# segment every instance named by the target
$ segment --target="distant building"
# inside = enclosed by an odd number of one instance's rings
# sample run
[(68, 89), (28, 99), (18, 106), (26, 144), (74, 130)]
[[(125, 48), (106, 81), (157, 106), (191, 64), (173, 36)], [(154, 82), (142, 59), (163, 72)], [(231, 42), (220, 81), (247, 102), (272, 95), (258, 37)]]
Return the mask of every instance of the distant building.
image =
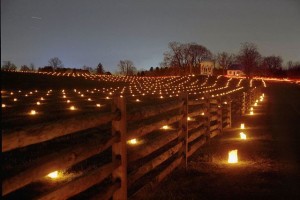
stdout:
[(227, 71), (227, 75), (230, 76), (243, 76), (245, 75), (243, 71), (242, 72), (242, 68), (241, 65), (237, 64), (232, 64), (232, 65), (228, 67)]
[(215, 62), (210, 60), (206, 61), (201, 61), (200, 64), (200, 74), (203, 75), (213, 75), (213, 70), (215, 66)]

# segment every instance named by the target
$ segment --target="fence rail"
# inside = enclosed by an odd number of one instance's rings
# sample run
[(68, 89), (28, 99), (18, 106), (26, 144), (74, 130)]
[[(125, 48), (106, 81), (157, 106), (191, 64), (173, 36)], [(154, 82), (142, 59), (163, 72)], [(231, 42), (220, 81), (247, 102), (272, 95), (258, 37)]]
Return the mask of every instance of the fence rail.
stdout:
[[(187, 167), (188, 158), (212, 138), (222, 133), (223, 129), (230, 128), (234, 117), (246, 114), (260, 93), (260, 88), (250, 88), (250, 89), (220, 97), (210, 97), (206, 95), (200, 99), (189, 99), (188, 95), (181, 95), (178, 99), (171, 102), (149, 106), (130, 113), (126, 111), (126, 99), (118, 97), (113, 99), (111, 112), (104, 114), (91, 114), (65, 120), (55, 123), (46, 123), (29, 127), (23, 130), (16, 130), (9, 132), (2, 132), (2, 152), (7, 153), (24, 149), (24, 148), (47, 143), (61, 137), (71, 136), (80, 131), (86, 131), (87, 138), (76, 145), (67, 145), (53, 152), (47, 153), (31, 162), (26, 168), (4, 179), (2, 183), (2, 196), (5, 197), (34, 182), (56, 170), (65, 170), (81, 162), (110, 149), (110, 162), (89, 171), (51, 190), (38, 195), (36, 199), (64, 199), (72, 197), (84, 192), (107, 179), (111, 182), (100, 192), (94, 192), (90, 199), (125, 199), (129, 196), (133, 199), (142, 197), (143, 193), (152, 189), (177, 167)], [(109, 137), (102, 138), (98, 130), (89, 129), (109, 123), (111, 129)], [(142, 143), (138, 145), (127, 144), (130, 139), (136, 139)], [(166, 125), (172, 128), (165, 130), (161, 128)]]

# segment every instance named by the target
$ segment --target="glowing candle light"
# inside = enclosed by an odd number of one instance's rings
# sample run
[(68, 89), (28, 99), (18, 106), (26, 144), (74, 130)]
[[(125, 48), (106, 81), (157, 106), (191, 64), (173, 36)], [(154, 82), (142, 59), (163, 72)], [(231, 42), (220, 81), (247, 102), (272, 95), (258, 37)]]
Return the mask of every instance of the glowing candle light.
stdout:
[(253, 111), (250, 111), (250, 115), (253, 115)]
[(237, 156), (238, 151), (236, 150), (232, 150), (228, 152), (228, 163), (237, 163), (238, 161), (238, 154)]
[(245, 124), (243, 122), (240, 127), (241, 129), (245, 129)]
[(128, 143), (130, 144), (134, 144), (132, 145), (137, 144), (137, 139), (134, 138), (134, 139), (129, 140)]
[(2, 108), (5, 108), (6, 106), (6, 104), (2, 104)]
[(58, 171), (54, 171), (54, 172), (49, 173), (47, 176), (53, 179), (59, 178), (58, 177)]
[(246, 138), (247, 138), (245, 133), (241, 132), (240, 133), (240, 137), (242, 140), (246, 140)]
[(40, 102), (39, 101), (35, 104), (40, 105)]
[(76, 109), (75, 106), (70, 106), (70, 110), (75, 110)]
[(166, 130), (170, 128), (168, 125), (165, 125), (161, 128), (165, 130)]
[(203, 116), (206, 114), (203, 112), (200, 114)]
[(34, 110), (31, 110), (30, 113), (30, 115), (36, 115), (38, 113)]
[(67, 100), (67, 103), (70, 103), (70, 100)]
[(100, 107), (100, 104), (96, 104), (97, 107)]
[(17, 101), (17, 97), (16, 99), (15, 97), (13, 101)]

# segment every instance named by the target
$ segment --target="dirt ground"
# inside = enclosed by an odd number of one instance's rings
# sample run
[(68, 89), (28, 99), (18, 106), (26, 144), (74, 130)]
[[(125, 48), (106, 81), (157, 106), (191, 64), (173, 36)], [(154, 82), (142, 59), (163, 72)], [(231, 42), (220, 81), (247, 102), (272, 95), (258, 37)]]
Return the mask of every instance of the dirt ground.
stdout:
[[(215, 138), (207, 145), (192, 156), (189, 162), (187, 171), (184, 169), (178, 169), (159, 185), (155, 191), (146, 198), (150, 200), (165, 199), (193, 199), (197, 200), (208, 199), (283, 199), (300, 199), (300, 87), (296, 85), (288, 84), (269, 83), (265, 91), (265, 99), (254, 110), (254, 116), (247, 115), (243, 116), (233, 124), (232, 128), (225, 131), (222, 135)], [(238, 149), (239, 164), (228, 164), (227, 161), (228, 150)], [(239, 127), (244, 121), (246, 128), (243, 132), (247, 134), (248, 139), (242, 142), (239, 138), (240, 131)]]

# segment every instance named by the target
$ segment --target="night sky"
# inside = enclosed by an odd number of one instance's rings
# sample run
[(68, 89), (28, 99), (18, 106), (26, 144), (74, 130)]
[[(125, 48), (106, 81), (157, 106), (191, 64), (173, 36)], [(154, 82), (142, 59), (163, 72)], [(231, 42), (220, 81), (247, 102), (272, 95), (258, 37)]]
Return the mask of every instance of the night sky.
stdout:
[(48, 60), (53, 57), (58, 57), (62, 60), (65, 67), (79, 68), (85, 65), (95, 68), (100, 61), (104, 65), (104, 69), (112, 72), (116, 72), (119, 59), (131, 59), (138, 69), (147, 69), (158, 66), (163, 59), (163, 54), (168, 48), (168, 43), (172, 41), (185, 42), (195, 42), (205, 46), (214, 53), (225, 51), (232, 53), (237, 53), (242, 42), (254, 42), (263, 56), (274, 55), (279, 55), (283, 57), (285, 63), (290, 60), (295, 61), (300, 61), (300, 1), (295, 0), (164, 0), (47, 0), (1, 0), (1, 62), (10, 60), (18, 66), (33, 63), (38, 67), (48, 65)]

